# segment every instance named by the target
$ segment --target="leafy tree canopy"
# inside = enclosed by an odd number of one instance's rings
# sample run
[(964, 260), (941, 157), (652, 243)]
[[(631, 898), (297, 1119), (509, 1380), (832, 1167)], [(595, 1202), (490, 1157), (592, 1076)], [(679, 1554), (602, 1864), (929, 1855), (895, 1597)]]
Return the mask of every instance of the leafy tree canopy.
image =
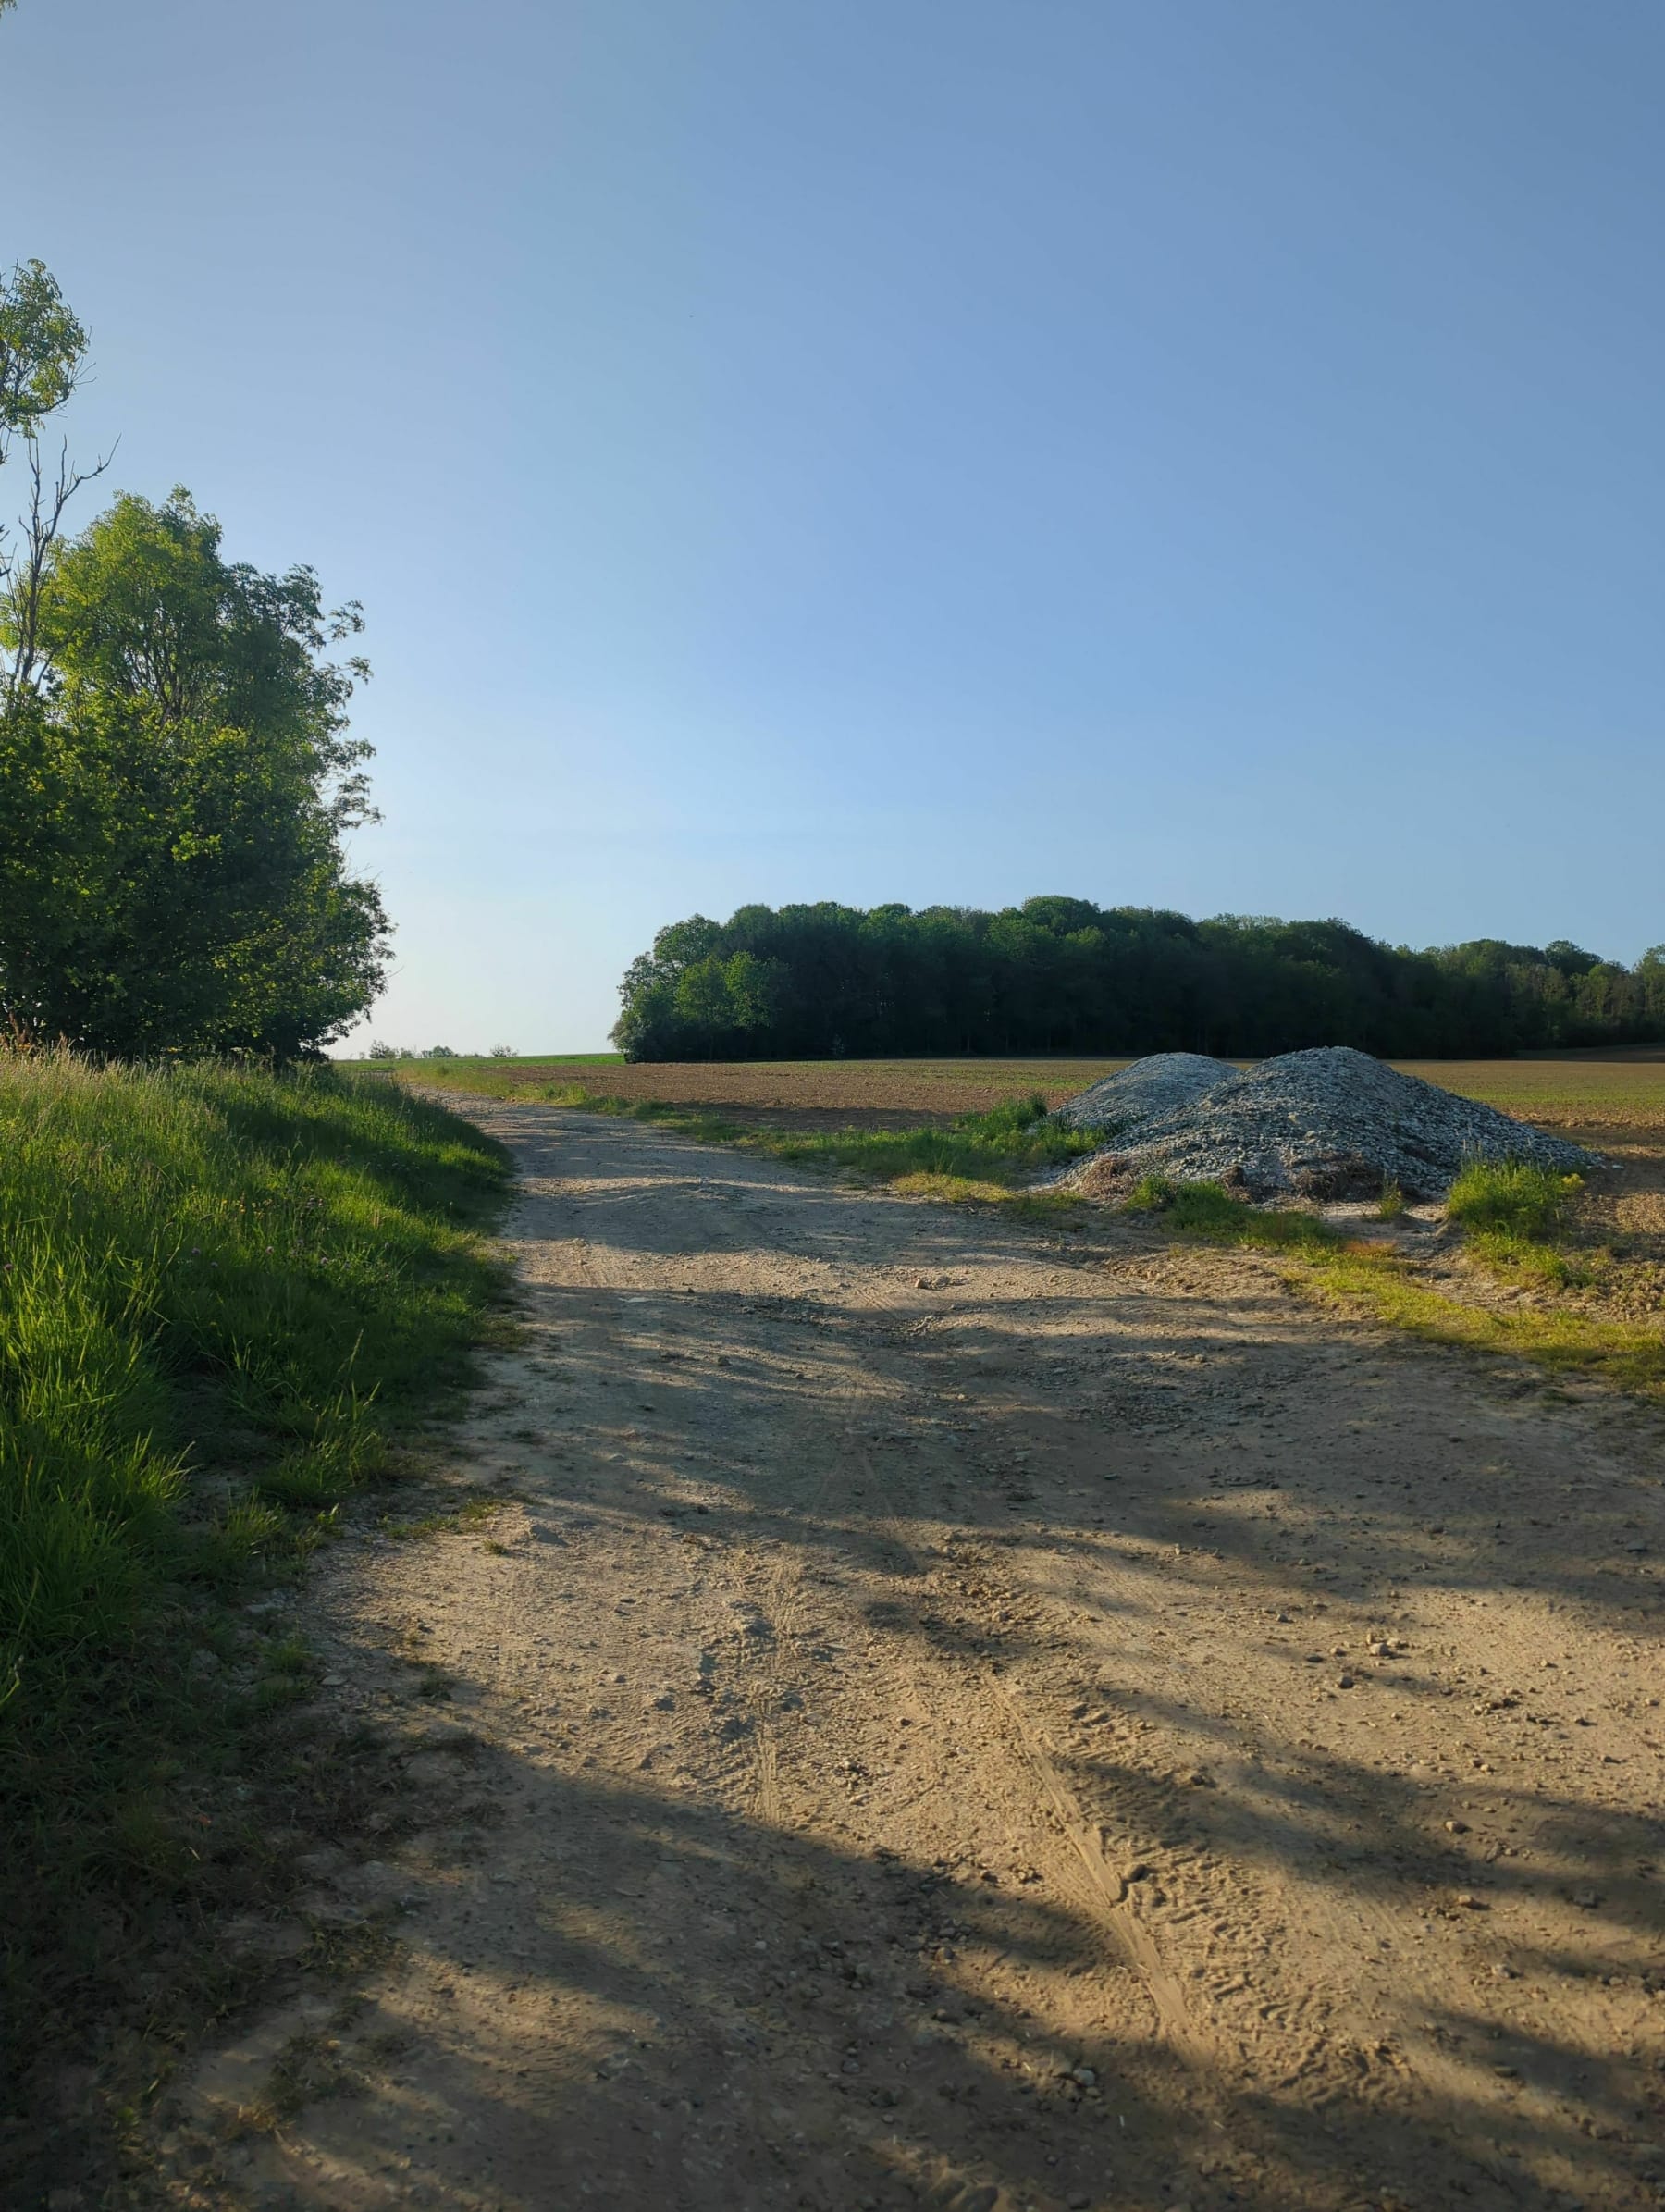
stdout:
[(362, 766), (368, 749), (346, 736), (346, 705), (364, 663), (327, 652), (363, 626), (356, 606), (326, 612), (310, 570), (271, 575), (223, 559), (219, 525), (179, 489), (163, 506), (126, 494), (78, 538), (53, 547), (41, 576), (34, 673), (0, 722), (0, 1013), (15, 1030), (117, 1055), (245, 1050), (286, 1056), (316, 1048), (341, 1033), (379, 988), (388, 928), (374, 886), (349, 875), (340, 836), (370, 814)]
[(723, 925), (701, 915), (662, 929), (625, 975), (615, 1041), (632, 1059), (1001, 1052), (1142, 1053), (1180, 1048), (1249, 1057), (1317, 1044), (1348, 1044), (1386, 1056), (1500, 1054), (1538, 1045), (1665, 1038), (1665, 958), (1655, 953), (1628, 970), (1559, 939), (1543, 949), (1488, 940), (1421, 953), (1375, 942), (1340, 921), (1227, 915), (1199, 922), (1178, 913), (1043, 896), (998, 912), (885, 905), (866, 911), (835, 905), (742, 908)]
[(16, 265), (9, 278), (0, 281), (0, 461), (4, 460), (12, 437), (31, 434), (71, 395), (87, 349), (87, 334), (64, 300), (56, 279), (39, 260)]

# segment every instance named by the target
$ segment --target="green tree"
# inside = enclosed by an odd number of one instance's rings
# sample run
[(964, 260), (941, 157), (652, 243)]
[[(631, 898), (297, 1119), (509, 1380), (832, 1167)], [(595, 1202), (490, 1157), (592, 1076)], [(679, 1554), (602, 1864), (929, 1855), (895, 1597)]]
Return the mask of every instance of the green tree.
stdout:
[(84, 484), (105, 472), (105, 460), (83, 471), (73, 466), (64, 445), (55, 469), (47, 470), (40, 442), (44, 423), (72, 396), (87, 354), (87, 336), (45, 266), (36, 260), (18, 264), (0, 285), (0, 468), (10, 460), (19, 440), (23, 450), (27, 490), (25, 509), (14, 532), (0, 525), (0, 613), (9, 651), (0, 669), (0, 711), (32, 682), (36, 673), (38, 617), (43, 578), (70, 502)]
[[(0, 721), (0, 1008), (14, 1031), (117, 1055), (246, 1050), (289, 1057), (330, 1043), (370, 1004), (384, 973), (388, 926), (375, 886), (348, 873), (341, 838), (370, 815), (363, 765), (369, 749), (346, 736), (346, 705), (364, 663), (328, 656), (363, 626), (355, 605), (325, 612), (313, 572), (300, 567), (277, 577), (223, 559), (218, 525), (179, 490), (162, 506), (125, 494), (79, 538), (50, 549), (33, 612), (32, 665)], [(8, 611), (4, 641), (18, 650), (17, 608)]]
[(785, 981), (784, 966), (777, 960), (760, 960), (746, 950), (734, 953), (722, 967), (731, 1023), (746, 1037), (770, 1027), (776, 1018)]
[(723, 961), (713, 956), (691, 963), (680, 975), (675, 985), (674, 1008), (682, 1025), (697, 1042), (700, 1048), (709, 1053), (736, 1024)]
[(72, 394), (87, 349), (87, 334), (64, 300), (59, 286), (41, 261), (16, 264), (9, 278), (0, 283), (0, 460), (4, 459), (13, 437), (36, 433), (45, 417), (62, 406)]
[(663, 928), (625, 976), (615, 1039), (630, 1059), (1016, 1051), (1152, 1052), (1177, 1048), (1255, 1057), (1316, 1044), (1348, 1043), (1392, 1057), (1504, 1053), (1543, 1044), (1639, 1042), (1665, 1036), (1665, 956), (1656, 951), (1628, 970), (1560, 939), (1542, 949), (1490, 940), (1425, 952), (1377, 943), (1336, 919), (1289, 922), (1264, 916), (1219, 916), (1200, 924), (1179, 914), (1046, 895), (997, 913), (954, 908), (746, 905), (722, 925), (702, 915)]

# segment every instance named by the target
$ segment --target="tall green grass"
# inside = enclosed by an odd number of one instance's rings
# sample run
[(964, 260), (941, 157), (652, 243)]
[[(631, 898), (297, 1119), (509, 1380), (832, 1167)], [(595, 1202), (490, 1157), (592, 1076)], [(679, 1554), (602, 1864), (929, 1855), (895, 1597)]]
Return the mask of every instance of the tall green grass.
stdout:
[(0, 1755), (6, 1776), (0, 1818), (10, 1901), (0, 1933), (10, 2024), (38, 2020), (44, 2001), (70, 2016), (109, 1964), (107, 1941), (148, 1878), (178, 1885), (191, 1864), (181, 1828), (191, 1816), (169, 1796), (205, 1700), (191, 1685), (227, 1651), (225, 1596), (316, 1537), (352, 1486), (384, 1468), (400, 1435), (465, 1374), (499, 1272), (475, 1231), (490, 1217), (506, 1174), (499, 1148), (455, 1118), (395, 1089), (318, 1068), (280, 1074), (222, 1068), (104, 1069), (59, 1057), (0, 1059)]
[(1124, 1204), (1130, 1212), (1163, 1215), (1170, 1227), (1216, 1242), (1263, 1249), (1326, 1253), (1338, 1242), (1336, 1233), (1320, 1217), (1299, 1210), (1275, 1211), (1252, 1207), (1215, 1181), (1179, 1181), (1162, 1174), (1145, 1176), (1129, 1193)]
[(1556, 1285), (1567, 1285), (1585, 1272), (1561, 1246), (1573, 1203), (1583, 1187), (1582, 1178), (1518, 1161), (1497, 1164), (1474, 1163), (1464, 1168), (1450, 1187), (1447, 1207), (1449, 1217), (1467, 1230), (1470, 1247), (1481, 1259), (1506, 1273), (1524, 1274)]

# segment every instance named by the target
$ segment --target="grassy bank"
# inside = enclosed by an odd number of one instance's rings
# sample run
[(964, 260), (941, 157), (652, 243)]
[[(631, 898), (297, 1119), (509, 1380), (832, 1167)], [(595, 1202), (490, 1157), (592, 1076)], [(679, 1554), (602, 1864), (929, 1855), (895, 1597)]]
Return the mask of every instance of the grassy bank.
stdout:
[[(1175, 1184), (1153, 1177), (1133, 1193), (1131, 1206), (1162, 1216), (1175, 1230), (1207, 1241), (1270, 1252), (1288, 1261), (1288, 1279), (1297, 1288), (1431, 1342), (1511, 1354), (1563, 1375), (1590, 1374), (1641, 1395), (1665, 1397), (1665, 1317), (1638, 1322), (1568, 1307), (1554, 1301), (1504, 1308), (1448, 1294), (1389, 1247), (1345, 1236), (1311, 1214), (1252, 1209), (1215, 1183)], [(1560, 1241), (1577, 1180), (1521, 1165), (1471, 1168), (1452, 1188), (1450, 1215), (1470, 1228), (1474, 1259), (1505, 1277), (1524, 1272), (1548, 1286), (1578, 1280), (1579, 1263)]]
[(0, 1817), (9, 1897), (0, 1945), (13, 2099), (0, 2149), (20, 2156), (31, 2126), (26, 2055), (86, 2050), (94, 2030), (140, 2008), (160, 2020), (208, 1908), (236, 1894), (241, 1866), (266, 1845), (233, 1810), (237, 1779), (262, 1745), (264, 1722), (304, 1684), (298, 1654), (253, 1649), (230, 1601), (314, 1544), (352, 1487), (387, 1471), (404, 1434), (464, 1378), (499, 1278), (475, 1231), (492, 1217), (507, 1171), (496, 1146), (450, 1116), (394, 1090), (321, 1069), (281, 1075), (220, 1069), (99, 1069), (55, 1057), (0, 1060), (0, 1751), (8, 1781)]

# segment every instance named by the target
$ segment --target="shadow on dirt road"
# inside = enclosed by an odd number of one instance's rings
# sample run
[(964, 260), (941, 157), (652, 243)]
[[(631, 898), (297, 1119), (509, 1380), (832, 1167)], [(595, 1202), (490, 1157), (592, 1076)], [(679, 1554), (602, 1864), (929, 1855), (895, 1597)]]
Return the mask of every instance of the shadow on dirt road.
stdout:
[(1301, 1308), (1253, 1258), (1177, 1249), (1116, 1223), (1078, 1241), (846, 1187), (633, 1122), (480, 1102), (476, 1118), (516, 1148), (524, 1185), (512, 1227), (526, 1327), (457, 1443), (457, 1482), (499, 1501), (488, 1522), (425, 1542), (344, 1544), (296, 1611), (327, 1656), (334, 1705), (402, 1742), (411, 1831), (381, 1865), (320, 1864), (313, 1924), (383, 1934), (350, 1983), (308, 1981), (203, 2060), (173, 2096), (155, 2165), (171, 2202), (216, 2206), (768, 2208), (1225, 2208), (1654, 2206), (1665, 2178), (1657, 1579), (1665, 1537), (1658, 1422), (1615, 1399), (1556, 1402), (1525, 1372), (1429, 1354)]

